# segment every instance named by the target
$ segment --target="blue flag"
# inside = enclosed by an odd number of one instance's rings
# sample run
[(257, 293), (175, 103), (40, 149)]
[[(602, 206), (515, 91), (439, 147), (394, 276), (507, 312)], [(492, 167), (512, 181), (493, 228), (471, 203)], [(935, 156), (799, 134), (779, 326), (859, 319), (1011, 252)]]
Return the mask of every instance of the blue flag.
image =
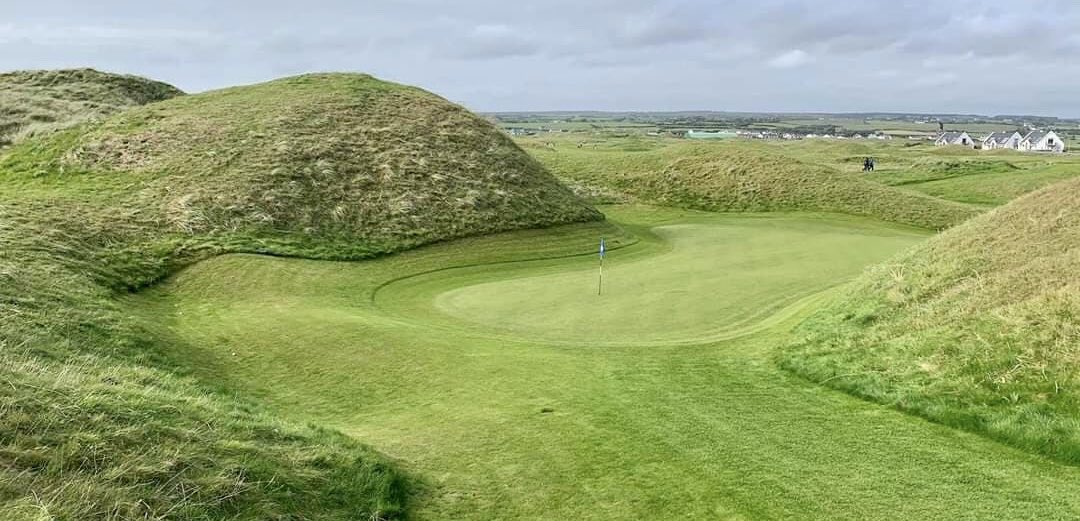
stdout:
[(599, 255), (601, 259), (603, 259), (605, 255), (605, 242), (603, 238), (602, 238), (600, 242), (599, 251)]

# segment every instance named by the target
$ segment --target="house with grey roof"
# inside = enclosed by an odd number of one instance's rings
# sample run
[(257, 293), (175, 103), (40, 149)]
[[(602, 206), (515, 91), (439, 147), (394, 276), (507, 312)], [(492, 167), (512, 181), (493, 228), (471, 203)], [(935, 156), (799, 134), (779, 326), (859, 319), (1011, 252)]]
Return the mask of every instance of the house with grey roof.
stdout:
[(1060, 153), (1065, 151), (1065, 143), (1053, 130), (1033, 130), (1021, 139), (1018, 146), (1019, 150), (1026, 151), (1043, 151)]
[(1001, 149), (1010, 149), (1015, 150), (1019, 148), (1019, 144), (1022, 139), (1022, 135), (1018, 132), (1015, 131), (1011, 132), (994, 132), (982, 139), (982, 149), (986, 150)]
[(963, 146), (971, 148), (975, 148), (975, 141), (965, 132), (950, 131), (941, 133), (935, 140), (935, 145), (939, 146), (956, 145)]

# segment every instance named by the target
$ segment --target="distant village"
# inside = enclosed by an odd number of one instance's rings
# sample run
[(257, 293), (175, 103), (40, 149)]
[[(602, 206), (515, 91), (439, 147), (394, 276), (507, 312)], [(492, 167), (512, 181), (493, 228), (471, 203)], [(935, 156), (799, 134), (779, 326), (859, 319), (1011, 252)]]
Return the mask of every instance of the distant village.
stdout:
[[(981, 138), (974, 138), (965, 131), (945, 131), (933, 136), (908, 136), (907, 140), (932, 140), (937, 146), (959, 146), (984, 150), (1007, 149), (1029, 152), (1052, 152), (1061, 153), (1066, 150), (1066, 142), (1052, 130), (1031, 130), (1024, 134), (1016, 131), (1010, 132), (993, 132)], [(720, 131), (697, 131), (691, 130), (686, 132), (676, 131), (671, 133), (677, 136), (695, 139), (710, 139), (736, 137), (755, 139), (770, 139), (793, 140), (808, 139), (869, 140), (893, 140), (894, 136), (880, 132), (863, 134), (855, 133), (849, 135), (819, 134), (809, 133), (803, 134), (792, 132), (728, 130)]]
[(999, 149), (1007, 149), (1031, 152), (1052, 152), (1061, 153), (1066, 150), (1066, 143), (1053, 130), (1031, 130), (1023, 136), (1018, 132), (994, 132), (980, 139), (974, 139), (966, 132), (961, 131), (945, 132), (940, 133), (935, 139), (935, 144), (939, 146), (961, 146), (976, 149), (990, 150)]

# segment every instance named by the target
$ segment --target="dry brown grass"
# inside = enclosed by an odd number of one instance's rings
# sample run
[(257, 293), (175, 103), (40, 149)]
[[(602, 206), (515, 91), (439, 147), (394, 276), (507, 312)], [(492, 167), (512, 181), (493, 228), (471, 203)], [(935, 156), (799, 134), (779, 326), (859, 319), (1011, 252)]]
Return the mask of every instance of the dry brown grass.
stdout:
[(138, 77), (104, 73), (90, 69), (75, 69), (52, 71), (22, 71), (0, 74), (0, 147), (28, 138), (61, 130), (87, 121), (104, 118), (126, 108), (162, 100), (181, 95), (181, 91), (167, 84)]

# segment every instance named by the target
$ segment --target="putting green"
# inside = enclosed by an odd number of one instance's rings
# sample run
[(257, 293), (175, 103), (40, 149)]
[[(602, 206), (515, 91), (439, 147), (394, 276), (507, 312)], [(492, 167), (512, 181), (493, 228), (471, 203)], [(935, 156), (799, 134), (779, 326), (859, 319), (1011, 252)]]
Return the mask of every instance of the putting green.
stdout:
[[(612, 220), (633, 233), (634, 239), (601, 222), (450, 242), (367, 262), (340, 263), (241, 255), (222, 256), (191, 267), (161, 286), (132, 298), (176, 340), (175, 362), (202, 379), (265, 402), (284, 417), (337, 428), (388, 455), (414, 479), (408, 511), (413, 519), (709, 519), (892, 520), (1077, 519), (1080, 515), (1080, 469), (1062, 466), (999, 444), (850, 397), (783, 373), (772, 361), (776, 348), (789, 340), (789, 329), (814, 308), (816, 292), (849, 279), (866, 264), (882, 260), (923, 235), (848, 218), (724, 216), (638, 207), (605, 209)], [(596, 240), (609, 237), (608, 290), (599, 300), (593, 292)]]
[[(756, 218), (717, 216), (709, 218), (698, 217), (696, 223), (659, 226), (652, 231), (671, 249), (665, 253), (645, 257), (614, 251), (607, 255), (602, 295), (598, 295), (598, 258), (584, 258), (555, 273), (470, 285), (441, 293), (434, 298), (435, 307), (451, 316), (501, 333), (512, 333), (531, 340), (599, 344), (622, 343), (645, 344), (670, 343), (697, 343), (737, 335), (793, 303), (860, 272), (867, 265), (923, 236), (886, 227), (872, 228), (804, 218)], [(439, 273), (440, 283), (447, 284), (448, 273)]]

